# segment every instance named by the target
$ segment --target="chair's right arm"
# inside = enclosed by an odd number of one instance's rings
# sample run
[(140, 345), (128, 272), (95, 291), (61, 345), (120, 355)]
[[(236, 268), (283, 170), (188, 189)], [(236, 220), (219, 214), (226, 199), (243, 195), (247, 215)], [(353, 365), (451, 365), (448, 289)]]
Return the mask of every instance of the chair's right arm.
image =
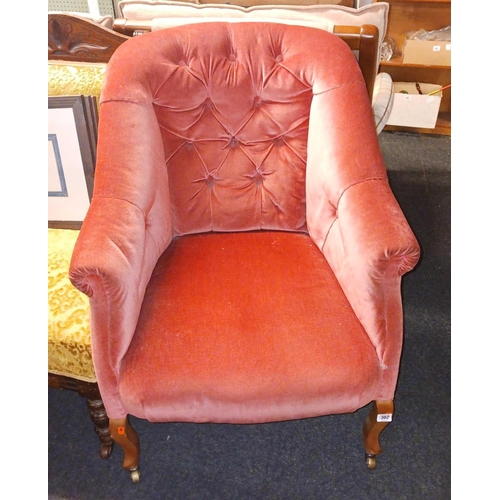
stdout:
[(124, 413), (118, 394), (118, 373), (121, 360), (133, 337), (147, 284), (158, 258), (172, 240), (172, 221), (167, 173), (161, 136), (152, 105), (115, 101), (101, 103), (99, 130), (99, 137), (94, 195), (74, 250), (70, 268), (70, 278), (73, 284), (90, 297), (93, 359), (104, 403), (110, 418), (122, 418)]
[(307, 215), (309, 232), (329, 263), (361, 324), (372, 342), (380, 360), (381, 374), (378, 399), (392, 399), (396, 385), (402, 344), (403, 324), (400, 283), (402, 275), (412, 269), (418, 261), (420, 252), (418, 243), (406, 219), (390, 188), (366, 93), (359, 82), (354, 81), (314, 96), (311, 108), (308, 148), (307, 185)]

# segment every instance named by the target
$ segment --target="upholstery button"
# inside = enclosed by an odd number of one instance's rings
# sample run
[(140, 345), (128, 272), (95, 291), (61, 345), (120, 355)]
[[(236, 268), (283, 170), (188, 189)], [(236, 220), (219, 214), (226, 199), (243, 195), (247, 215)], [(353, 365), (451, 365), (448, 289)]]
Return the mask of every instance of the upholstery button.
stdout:
[(204, 106), (205, 104), (205, 108), (212, 108), (213, 104), (210, 98), (207, 98), (205, 101)]
[(254, 105), (257, 107), (261, 105), (261, 98), (260, 96), (256, 96), (254, 99)]
[(230, 146), (231, 148), (235, 148), (238, 144), (238, 140), (234, 137), (231, 139)]
[(235, 54), (230, 54), (228, 58), (230, 62), (234, 63), (235, 61), (236, 63), (236, 58)]
[(274, 145), (279, 147), (280, 146), (284, 143), (283, 137), (279, 136), (281, 137), (277, 137), (274, 141)]
[(283, 57), (281, 54), (275, 57), (277, 58), (275, 59), (277, 63), (281, 63), (283, 61)]
[(261, 173), (260, 172), (256, 173), (256, 174), (253, 179), (256, 184), (258, 185), (262, 184), (263, 181), (263, 177)]
[(208, 175), (206, 179), (206, 183), (208, 186), (212, 186), (215, 182), (215, 179), (211, 173), (210, 175)]
[(179, 66), (187, 66), (187, 62), (185, 60), (181, 60), (179, 63)]

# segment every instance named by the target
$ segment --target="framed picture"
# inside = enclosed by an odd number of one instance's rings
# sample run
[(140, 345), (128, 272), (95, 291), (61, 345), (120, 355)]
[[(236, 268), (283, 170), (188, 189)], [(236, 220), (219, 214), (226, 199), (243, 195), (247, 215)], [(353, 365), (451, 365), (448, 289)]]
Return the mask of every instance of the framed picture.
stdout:
[(96, 98), (92, 96), (50, 96), (48, 100), (48, 215), (49, 227), (79, 229), (89, 207), (93, 192), (97, 137), (97, 105)]

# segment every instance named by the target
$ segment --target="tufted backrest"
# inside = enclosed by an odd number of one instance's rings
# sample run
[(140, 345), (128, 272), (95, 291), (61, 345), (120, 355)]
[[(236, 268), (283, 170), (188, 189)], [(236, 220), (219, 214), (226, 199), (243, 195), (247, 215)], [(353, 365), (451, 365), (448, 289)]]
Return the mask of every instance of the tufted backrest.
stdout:
[[(373, 119), (363, 78), (355, 58), (348, 46), (334, 35), (311, 28), (273, 24), (235, 23), (214, 23), (194, 26), (184, 26), (142, 35), (129, 40), (117, 49), (109, 64), (101, 100), (101, 114), (110, 113), (120, 105), (130, 106), (130, 113), (137, 113), (137, 128), (145, 127), (138, 109), (152, 109), (161, 135), (168, 178), (174, 235), (199, 232), (268, 229), (307, 231), (306, 210), (306, 179), (309, 174), (318, 181), (318, 173), (308, 172), (308, 143), (310, 134), (325, 132), (309, 130), (311, 107), (316, 97), (331, 92), (340, 118), (348, 116), (350, 93), (363, 102), (374, 133)], [(347, 121), (339, 121), (334, 127), (351, 129)]]

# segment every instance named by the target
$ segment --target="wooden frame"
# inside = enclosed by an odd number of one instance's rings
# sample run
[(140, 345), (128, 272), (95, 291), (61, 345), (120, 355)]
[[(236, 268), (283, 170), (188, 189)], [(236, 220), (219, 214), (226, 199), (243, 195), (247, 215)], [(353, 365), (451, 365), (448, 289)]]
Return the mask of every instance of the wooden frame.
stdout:
[[(93, 194), (93, 184), (96, 154), (97, 136), (97, 103), (95, 97), (91, 96), (48, 96), (49, 124), (48, 130), (49, 154), (48, 168), (49, 176), (48, 196), (49, 200), (49, 227), (76, 229), (80, 228)], [(60, 110), (54, 113), (50, 110)], [(67, 113), (61, 112), (67, 109)]]

